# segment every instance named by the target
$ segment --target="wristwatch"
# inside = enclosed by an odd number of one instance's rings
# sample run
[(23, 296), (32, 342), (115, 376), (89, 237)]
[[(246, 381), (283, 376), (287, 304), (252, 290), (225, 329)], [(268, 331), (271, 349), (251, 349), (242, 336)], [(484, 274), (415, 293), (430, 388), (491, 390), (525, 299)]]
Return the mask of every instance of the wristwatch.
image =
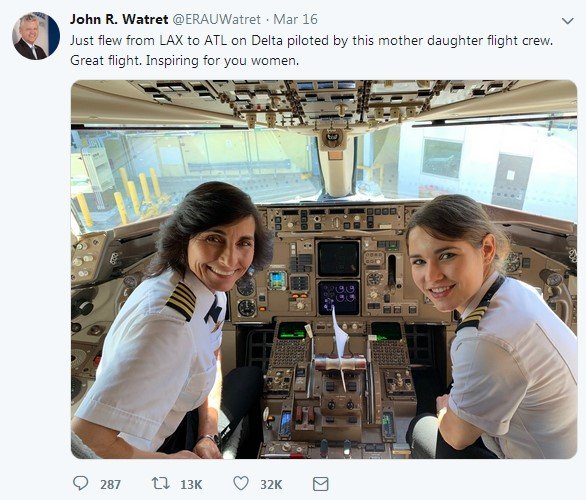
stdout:
[(203, 439), (206, 438), (211, 440), (215, 443), (218, 448), (220, 448), (221, 442), (219, 435), (217, 434), (211, 435), (213, 434), (203, 434), (205, 435), (200, 435), (197, 440), (197, 443)]

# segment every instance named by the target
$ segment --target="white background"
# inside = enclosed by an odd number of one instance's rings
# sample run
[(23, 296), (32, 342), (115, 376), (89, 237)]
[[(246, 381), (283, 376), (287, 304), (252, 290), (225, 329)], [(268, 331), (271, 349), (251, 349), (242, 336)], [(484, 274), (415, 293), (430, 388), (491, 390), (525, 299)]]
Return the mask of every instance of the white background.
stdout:
[[(156, 498), (291, 498), (360, 497), (456, 499), (520, 498), (533, 500), (583, 496), (586, 471), (583, 437), (584, 405), (581, 397), (579, 455), (565, 461), (321, 461), (77, 461), (70, 454), (69, 223), (70, 87), (77, 79), (190, 78), (256, 78), (465, 79), (573, 79), (581, 97), (586, 87), (586, 72), (584, 63), (586, 19), (578, 1), (529, 1), (369, 2), (273, 2), (260, 1), (184, 2), (125, 1), (75, 2), (6, 2), (2, 17), (3, 104), (3, 163), (0, 177), (2, 324), (2, 347), (0, 351), (2, 486), (3, 498)], [(176, 12), (231, 13), (272, 17), (272, 13), (317, 13), (319, 25), (286, 27), (286, 32), (323, 35), (459, 34), (507, 34), (553, 36), (554, 47), (517, 50), (475, 49), (432, 49), (349, 48), (305, 49), (299, 55), (302, 65), (289, 68), (247, 69), (240, 73), (202, 67), (177, 69), (165, 72), (151, 68), (73, 67), (68, 60), (82, 49), (68, 45), (73, 35), (133, 33), (145, 36), (193, 32), (222, 33), (222, 26), (184, 27), (78, 26), (69, 25), (73, 12), (79, 15), (123, 12), (171, 16)], [(11, 32), (17, 19), (29, 11), (43, 11), (55, 19), (61, 30), (61, 45), (50, 58), (36, 62), (24, 59), (12, 48)], [(268, 25), (225, 28), (234, 34), (278, 34), (276, 26)], [(181, 479), (204, 479), (204, 492), (180, 491), (178, 484)], [(330, 493), (313, 493), (312, 476), (330, 476)], [(260, 491), (261, 479), (283, 479), (284, 492)], [(166, 491), (152, 489), (152, 476), (167, 476), (174, 487)], [(100, 479), (122, 479), (119, 491), (99, 491)], [(236, 491), (231, 480), (236, 475), (249, 475), (251, 482), (244, 492)], [(72, 478), (80, 473), (89, 477), (90, 485), (80, 492), (72, 485)], [(579, 266), (580, 311), (584, 310), (584, 274)], [(83, 48), (84, 55), (101, 55), (102, 47)], [(258, 53), (273, 55), (282, 51), (264, 46)], [(579, 201), (579, 228), (584, 218), (584, 203)], [(585, 193), (584, 176), (580, 174), (578, 190)], [(584, 365), (584, 343), (580, 342), (580, 366)], [(576, 18), (568, 27), (561, 18)], [(580, 133), (579, 144), (584, 149), (584, 133)], [(584, 248), (581, 229), (578, 248)], [(584, 322), (579, 312), (579, 331)], [(161, 56), (170, 51), (160, 47)]]

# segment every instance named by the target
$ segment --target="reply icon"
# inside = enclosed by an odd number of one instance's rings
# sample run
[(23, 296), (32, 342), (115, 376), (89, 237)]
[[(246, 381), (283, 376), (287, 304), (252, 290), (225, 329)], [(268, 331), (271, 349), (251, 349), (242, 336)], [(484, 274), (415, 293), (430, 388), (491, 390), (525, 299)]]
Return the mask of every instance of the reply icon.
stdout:
[(81, 475), (80, 476), (76, 476), (73, 478), (73, 482), (74, 486), (78, 488), (79, 492), (80, 491), (86, 487), (89, 483), (88, 477)]

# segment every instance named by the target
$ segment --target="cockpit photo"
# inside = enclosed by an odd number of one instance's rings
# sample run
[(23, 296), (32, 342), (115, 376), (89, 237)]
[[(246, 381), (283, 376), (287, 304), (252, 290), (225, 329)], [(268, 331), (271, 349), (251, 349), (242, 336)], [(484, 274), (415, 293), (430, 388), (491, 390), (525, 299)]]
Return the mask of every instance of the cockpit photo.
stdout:
[(570, 458), (577, 454), (577, 281), (577, 87), (568, 80), (156, 80), (79, 80), (71, 87), (70, 219), (71, 223), (71, 450), (76, 458), (266, 459), (443, 459)]

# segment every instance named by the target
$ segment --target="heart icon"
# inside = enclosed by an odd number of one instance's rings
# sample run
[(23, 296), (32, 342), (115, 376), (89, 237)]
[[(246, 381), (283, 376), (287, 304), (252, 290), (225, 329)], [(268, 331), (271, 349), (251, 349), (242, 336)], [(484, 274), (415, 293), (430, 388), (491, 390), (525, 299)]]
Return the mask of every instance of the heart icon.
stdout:
[(246, 476), (235, 476), (233, 479), (234, 484), (240, 491), (244, 490), (247, 486), (249, 482), (249, 478)]

